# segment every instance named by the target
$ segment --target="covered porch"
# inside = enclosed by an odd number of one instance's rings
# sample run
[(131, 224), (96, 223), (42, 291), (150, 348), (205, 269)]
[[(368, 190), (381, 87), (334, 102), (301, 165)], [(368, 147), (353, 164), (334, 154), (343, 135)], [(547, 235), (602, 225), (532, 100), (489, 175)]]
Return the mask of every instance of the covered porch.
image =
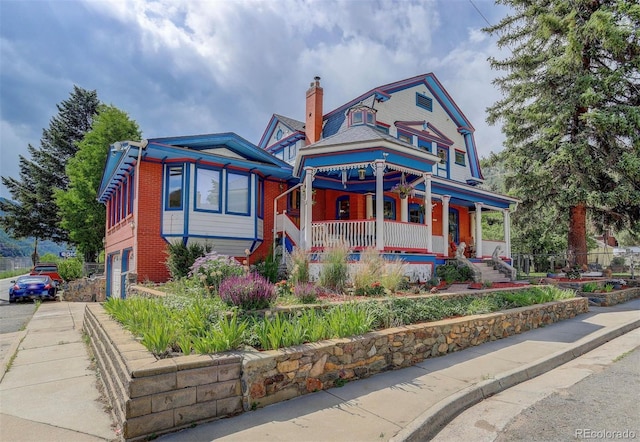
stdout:
[[(418, 147), (368, 126), (356, 126), (301, 149), (294, 168), (294, 174), (299, 177), (298, 183), (277, 197), (283, 203), (274, 205), (274, 236), (281, 235), (305, 250), (320, 250), (342, 242), (354, 250), (372, 247), (382, 252), (400, 252), (436, 256), (440, 258), (454, 256), (461, 243), (465, 244), (465, 255), (470, 258), (481, 258), (491, 256), (499, 245), (501, 258), (511, 258), (509, 206), (518, 201), (477, 187), (483, 181), (452, 168), (453, 153), (446, 151), (450, 146), (438, 143), (437, 156), (430, 147)], [(489, 211), (499, 211), (502, 215), (503, 233), (489, 242), (483, 237), (482, 214)]]

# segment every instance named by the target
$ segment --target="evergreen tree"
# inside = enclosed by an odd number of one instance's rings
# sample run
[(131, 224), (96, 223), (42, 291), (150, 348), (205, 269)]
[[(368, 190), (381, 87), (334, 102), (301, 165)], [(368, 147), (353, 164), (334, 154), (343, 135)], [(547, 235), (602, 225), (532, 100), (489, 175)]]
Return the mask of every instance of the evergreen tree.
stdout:
[(77, 142), (81, 140), (90, 126), (99, 104), (96, 91), (88, 91), (75, 86), (69, 98), (57, 105), (58, 114), (52, 118), (48, 129), (44, 129), (39, 148), (28, 145), (31, 160), (21, 155), (19, 160), (20, 178), (2, 177), (2, 181), (12, 195), (13, 201), (0, 201), (0, 210), (6, 212), (0, 220), (0, 224), (15, 238), (33, 237), (37, 238), (33, 257), (37, 259), (37, 240), (42, 239), (49, 239), (56, 242), (65, 242), (68, 238), (67, 232), (59, 225), (61, 218), (53, 196), (56, 190), (65, 190), (68, 182), (65, 170), (66, 163), (77, 151)]
[[(490, 124), (502, 120), (506, 136), (505, 163), (514, 173), (507, 176), (506, 183), (511, 193), (523, 200), (521, 210), (529, 214), (544, 213), (555, 215), (556, 221), (568, 220), (568, 246), (577, 264), (586, 264), (586, 213), (591, 210), (593, 219), (620, 229), (626, 226), (640, 230), (640, 33), (640, 5), (630, 0), (543, 0), (532, 2), (528, 0), (498, 0), (512, 8), (515, 13), (485, 31), (499, 34), (498, 45), (509, 49), (512, 54), (503, 60), (489, 59), (493, 68), (506, 71), (506, 75), (494, 80), (506, 96), (488, 109)], [(543, 221), (548, 218), (535, 216), (531, 222)]]
[(112, 106), (101, 105), (93, 121), (92, 126), (78, 145), (78, 149), (74, 156), (67, 163), (66, 174), (69, 180), (67, 191), (57, 190), (55, 196), (62, 218), (61, 226), (69, 233), (70, 241), (77, 246), (78, 250), (84, 254), (85, 261), (94, 262), (99, 252), (103, 247), (103, 239), (105, 235), (105, 206), (97, 201), (97, 194), (100, 184), (109, 149), (109, 145), (119, 140), (139, 140), (141, 135), (137, 123), (129, 119), (126, 113)]

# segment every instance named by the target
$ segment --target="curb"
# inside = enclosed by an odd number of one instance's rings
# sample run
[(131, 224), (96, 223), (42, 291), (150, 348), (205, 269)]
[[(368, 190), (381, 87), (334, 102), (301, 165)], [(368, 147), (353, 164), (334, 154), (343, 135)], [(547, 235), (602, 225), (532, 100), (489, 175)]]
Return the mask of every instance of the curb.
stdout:
[(598, 332), (586, 342), (578, 343), (568, 348), (552, 354), (544, 359), (529, 363), (517, 368), (498, 375), (495, 379), (483, 381), (459, 391), (437, 403), (419, 416), (406, 426), (393, 437), (388, 442), (417, 442), (431, 439), (440, 432), (440, 430), (465, 410), (494, 395), (525, 381), (529, 380), (558, 367), (608, 342), (633, 330), (640, 327), (640, 318), (609, 330)]
[(2, 361), (2, 365), (0, 368), (0, 382), (2, 381), (9, 368), (11, 362), (18, 350), (19, 346), (24, 339), (27, 333), (27, 330), (25, 330), (18, 332), (19, 334), (15, 337)]

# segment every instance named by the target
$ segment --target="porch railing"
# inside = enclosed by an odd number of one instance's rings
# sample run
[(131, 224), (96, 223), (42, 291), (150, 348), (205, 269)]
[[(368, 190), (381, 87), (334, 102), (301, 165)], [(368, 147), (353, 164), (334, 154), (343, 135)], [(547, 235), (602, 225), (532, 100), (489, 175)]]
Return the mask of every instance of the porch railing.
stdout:
[(312, 224), (312, 248), (318, 248), (331, 247), (339, 244), (344, 243), (351, 248), (364, 248), (376, 246), (376, 235), (375, 220), (347, 220), (343, 221), (327, 221), (317, 222)]
[[(312, 248), (319, 248), (330, 247), (344, 242), (351, 248), (361, 248), (376, 247), (376, 231), (375, 220), (347, 220), (343, 221), (325, 221), (312, 223)], [(427, 250), (427, 227), (420, 224), (384, 221), (384, 248)]]
[(301, 233), (295, 224), (289, 217), (286, 213), (282, 213), (276, 215), (276, 227), (275, 225), (276, 232), (280, 233), (284, 231), (284, 233), (288, 235), (295, 244), (300, 244), (300, 239)]
[(410, 249), (417, 249), (426, 250), (427, 246), (427, 226), (422, 224), (402, 222), (384, 221), (384, 244), (385, 248)]

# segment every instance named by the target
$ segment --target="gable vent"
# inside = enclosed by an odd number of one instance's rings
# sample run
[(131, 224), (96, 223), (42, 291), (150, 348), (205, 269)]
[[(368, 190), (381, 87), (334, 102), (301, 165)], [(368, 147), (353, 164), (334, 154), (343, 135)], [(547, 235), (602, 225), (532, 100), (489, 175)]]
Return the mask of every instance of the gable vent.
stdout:
[(432, 111), (432, 99), (428, 97), (425, 95), (418, 93), (416, 93), (416, 105), (429, 111)]

